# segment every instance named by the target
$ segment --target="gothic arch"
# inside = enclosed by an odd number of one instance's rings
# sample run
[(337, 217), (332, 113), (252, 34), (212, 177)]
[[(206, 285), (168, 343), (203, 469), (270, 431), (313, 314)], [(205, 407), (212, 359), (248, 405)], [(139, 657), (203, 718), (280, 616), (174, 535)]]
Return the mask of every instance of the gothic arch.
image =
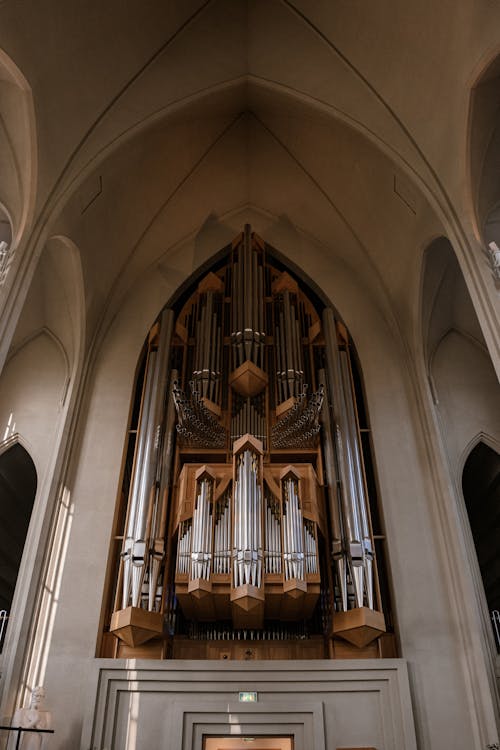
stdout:
[(51, 434), (55, 436), (60, 414), (62, 410), (68, 382), (68, 363), (65, 351), (57, 337), (48, 328), (42, 328), (29, 335), (13, 353), (3, 370), (0, 378), (1, 406), (0, 410), (1, 430), (6, 429), (8, 425), (24, 435), (31, 444), (36, 463), (40, 466), (49, 460)]
[(56, 347), (64, 363), (65, 380), (60, 401), (61, 407), (64, 403), (65, 397), (70, 378), (70, 364), (66, 350), (61, 341), (50, 328), (44, 325), (32, 332), (11, 349), (5, 363), (5, 367), (27, 347), (32, 342), (38, 338), (46, 336)]
[(483, 443), (495, 452), (500, 453), (500, 439), (480, 430), (472, 439), (463, 452), (459, 466), (460, 476), (462, 476), (464, 467), (468, 457), (479, 443)]

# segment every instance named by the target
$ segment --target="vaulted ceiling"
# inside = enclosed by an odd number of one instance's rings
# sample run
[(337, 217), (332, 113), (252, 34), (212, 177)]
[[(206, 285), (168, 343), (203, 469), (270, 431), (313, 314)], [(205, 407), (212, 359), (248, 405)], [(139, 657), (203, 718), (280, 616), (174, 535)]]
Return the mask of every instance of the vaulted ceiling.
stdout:
[[(0, 84), (1, 121), (10, 159), (0, 177), (0, 199), (17, 235), (35, 257), (52, 236), (66, 236), (80, 249), (89, 339), (93, 337), (104, 319), (118, 309), (138, 278), (152, 266), (175, 278), (177, 252), (203, 229), (212, 231), (214, 252), (232, 237), (243, 221), (256, 218), (272, 242), (275, 227), (287, 224), (323, 257), (309, 269), (320, 275), (323, 262), (346, 270), (402, 328), (413, 326), (419, 295), (422, 252), (433, 238), (450, 230), (453, 217), (467, 209), (468, 129), (470, 90), (493, 47), (500, 17), (498, 5), (484, 1), (424, 3), (281, 0), (201, 0), (88, 3), (52, 1), (49, 6), (26, 0), (1, 4), (0, 45), (5, 54)], [(200, 261), (193, 252), (192, 268)]]

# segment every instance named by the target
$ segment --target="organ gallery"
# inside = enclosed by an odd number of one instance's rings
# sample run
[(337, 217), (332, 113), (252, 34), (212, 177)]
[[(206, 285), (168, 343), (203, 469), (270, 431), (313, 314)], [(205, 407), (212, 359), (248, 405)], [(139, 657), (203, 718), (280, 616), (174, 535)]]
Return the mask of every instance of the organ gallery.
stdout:
[(149, 334), (138, 369), (125, 452), (122, 486), (109, 564), (109, 586), (101, 655), (161, 658), (334, 658), (395, 654), (383, 560), (383, 544), (371, 456), (370, 433), (355, 354), (348, 332), (331, 307), (319, 299), (248, 226), (159, 317)]

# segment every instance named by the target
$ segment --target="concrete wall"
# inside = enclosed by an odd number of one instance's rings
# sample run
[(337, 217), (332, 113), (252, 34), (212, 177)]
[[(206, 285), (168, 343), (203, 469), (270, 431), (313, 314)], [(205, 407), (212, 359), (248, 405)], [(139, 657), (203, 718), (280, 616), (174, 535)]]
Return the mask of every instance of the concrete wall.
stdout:
[[(160, 747), (164, 750), (202, 750), (203, 735), (292, 735), (295, 750), (330, 750), (334, 748), (374, 747), (378, 750), (417, 750), (406, 666), (403, 660), (388, 660), (289, 662), (212, 662), (173, 661), (164, 666), (148, 662), (127, 663), (123, 661), (97, 660), (90, 675), (88, 692), (89, 706), (81, 748), (105, 748), (109, 750), (137, 750)], [(257, 691), (258, 701), (253, 704), (238, 703), (239, 690)]]

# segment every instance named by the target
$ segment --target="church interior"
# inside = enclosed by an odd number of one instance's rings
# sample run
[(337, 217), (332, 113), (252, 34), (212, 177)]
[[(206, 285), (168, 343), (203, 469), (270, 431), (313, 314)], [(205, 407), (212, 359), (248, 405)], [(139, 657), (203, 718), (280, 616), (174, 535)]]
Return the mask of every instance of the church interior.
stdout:
[(0, 2), (0, 749), (99, 750), (486, 750), (500, 746), (500, 5), (492, 0), (363, 3), (359, 0), (171, 0), (8, 2)]

